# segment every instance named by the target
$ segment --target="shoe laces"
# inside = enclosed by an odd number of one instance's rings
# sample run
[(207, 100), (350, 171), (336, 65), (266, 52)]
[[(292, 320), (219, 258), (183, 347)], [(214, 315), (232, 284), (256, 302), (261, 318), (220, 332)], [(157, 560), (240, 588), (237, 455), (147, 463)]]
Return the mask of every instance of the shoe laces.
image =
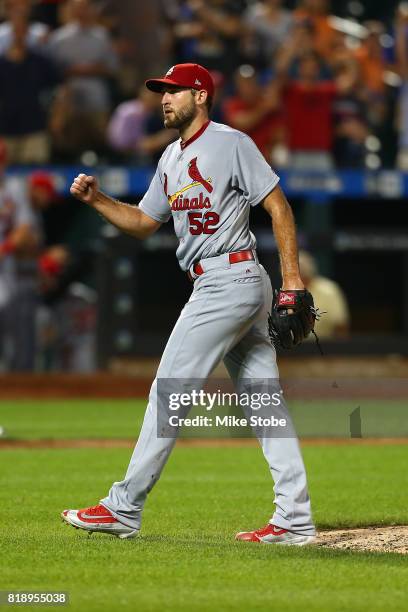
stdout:
[(268, 535), (272, 526), (269, 522), (265, 527), (258, 529), (255, 533), (260, 536), (267, 535)]
[(107, 512), (109, 514), (111, 513), (103, 506), (99, 504), (85, 509), (86, 510), (86, 514), (93, 516), (97, 516), (104, 515), (106, 516)]

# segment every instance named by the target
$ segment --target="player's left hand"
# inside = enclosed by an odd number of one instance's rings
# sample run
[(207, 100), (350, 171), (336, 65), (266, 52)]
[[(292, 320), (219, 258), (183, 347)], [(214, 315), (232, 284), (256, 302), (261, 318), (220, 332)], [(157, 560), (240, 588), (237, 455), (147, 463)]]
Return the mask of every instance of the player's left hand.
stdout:
[(299, 344), (313, 331), (316, 318), (316, 312), (312, 295), (306, 288), (295, 289), (275, 291), (273, 299), (272, 311), (269, 317), (269, 334), (272, 342), (275, 346), (279, 346), (286, 349), (290, 349)]

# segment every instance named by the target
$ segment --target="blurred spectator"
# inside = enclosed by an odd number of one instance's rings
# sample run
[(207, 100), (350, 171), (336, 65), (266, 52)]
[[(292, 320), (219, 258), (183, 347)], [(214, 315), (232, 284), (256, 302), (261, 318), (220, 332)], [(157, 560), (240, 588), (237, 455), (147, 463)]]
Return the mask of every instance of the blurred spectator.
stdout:
[(387, 63), (383, 47), (381, 43), (381, 37), (385, 32), (384, 26), (379, 22), (371, 21), (364, 24), (367, 30), (367, 37), (361, 45), (355, 50), (355, 55), (360, 67), (361, 80), (360, 87), (362, 94), (366, 98), (369, 123), (376, 129), (380, 128), (384, 121), (386, 116), (386, 96), (385, 75), (387, 68)]
[(335, 44), (336, 38), (336, 32), (330, 22), (330, 16), (329, 12), (330, 6), (330, 0), (299, 0), (299, 4), (298, 8), (294, 13), (294, 18), (302, 20), (307, 20), (313, 28), (314, 32), (314, 49), (319, 52), (322, 57), (329, 61), (333, 45)]
[(327, 65), (329, 66), (330, 70), (334, 71), (338, 65), (342, 65), (348, 63), (356, 64), (358, 61), (356, 57), (356, 49), (355, 45), (360, 43), (354, 43), (350, 46), (350, 40), (345, 33), (338, 32), (334, 42), (330, 56), (326, 61)]
[(294, 22), (290, 38), (278, 50), (276, 54), (275, 69), (278, 76), (295, 76), (298, 63), (301, 57), (315, 51), (314, 27), (308, 20), (300, 20)]
[(0, 133), (6, 142), (9, 163), (45, 163), (49, 156), (49, 141), (47, 131), (47, 104), (49, 105), (51, 92), (58, 82), (58, 77), (55, 67), (51, 60), (27, 48), (26, 44), (27, 34), (27, 21), (23, 18), (13, 23), (13, 35), (12, 44), (5, 55), (0, 58)]
[(282, 7), (283, 0), (261, 0), (249, 6), (244, 15), (244, 22), (248, 31), (249, 38), (248, 43), (248, 51), (251, 57), (261, 67), (274, 66), (275, 54), (281, 45), (286, 44), (292, 28), (293, 22), (293, 18), (291, 12)]
[(359, 63), (361, 68), (361, 75), (363, 83), (367, 90), (372, 94), (383, 94), (385, 88), (384, 73), (387, 67), (386, 64), (383, 47), (381, 43), (381, 37), (384, 33), (385, 29), (382, 23), (373, 21), (363, 23), (367, 30), (367, 37), (362, 44), (357, 47), (355, 51), (355, 56)]
[(97, 295), (94, 290), (80, 282), (74, 282), (68, 286), (64, 298), (54, 304), (52, 315), (55, 332), (55, 339), (53, 349), (53, 367), (58, 370), (86, 373), (94, 371), (96, 367), (95, 357), (96, 353), (96, 329), (97, 307)]
[[(40, 229), (41, 244), (40, 255), (37, 262), (38, 268), (40, 287), (43, 293), (54, 290), (58, 284), (59, 278), (64, 271), (70, 260), (69, 250), (64, 242), (69, 225), (69, 221), (65, 215), (61, 215), (60, 202), (52, 175), (42, 170), (38, 170), (30, 174), (27, 181), (28, 195), (32, 211), (35, 216), (37, 225)], [(47, 217), (50, 212), (55, 210), (58, 216), (60, 231), (56, 230), (55, 226), (51, 227), (51, 233)]]
[(347, 302), (344, 293), (336, 282), (325, 277), (319, 275), (317, 265), (315, 260), (310, 253), (304, 251), (300, 251), (299, 256), (299, 264), (301, 277), (306, 287), (312, 294), (314, 298), (315, 307), (324, 313), (315, 325), (315, 330), (319, 338), (342, 338), (347, 336), (349, 332), (350, 320), (349, 312)]
[(29, 175), (27, 183), (29, 198), (32, 208), (37, 216), (42, 232), (42, 243), (45, 247), (57, 244), (61, 244), (65, 242), (67, 233), (72, 223), (73, 218), (78, 209), (72, 206), (70, 201), (62, 198), (58, 195), (53, 175), (48, 172), (41, 170), (36, 170)]
[(40, 170), (38, 170), (31, 173), (28, 178), (28, 187), (29, 195), (32, 207), (37, 211), (42, 211), (48, 208), (58, 197), (54, 181), (52, 176), (50, 173)]
[[(38, 331), (38, 312), (41, 307), (41, 302), (46, 294), (55, 290), (69, 262), (70, 255), (68, 249), (63, 245), (55, 244), (57, 236), (47, 237), (53, 244), (47, 247), (47, 243), (42, 215), (45, 211), (53, 206), (58, 200), (52, 175), (42, 171), (35, 171), (27, 179), (27, 189), (24, 196), (31, 207), (31, 219), (32, 235), (35, 231), (35, 249), (32, 236), (29, 250), (26, 243), (24, 251), (17, 254), (16, 261), (16, 279), (14, 296), (10, 303), (10, 345), (13, 349), (12, 358), (8, 365), (9, 369), (19, 371), (33, 371), (37, 366), (37, 360), (42, 348)], [(60, 224), (64, 220), (60, 218)]]
[(106, 29), (96, 24), (97, 13), (90, 0), (70, 0), (70, 22), (51, 34), (49, 44), (49, 52), (65, 73), (66, 84), (60, 92), (54, 106), (51, 126), (56, 150), (73, 156), (85, 148), (98, 150), (103, 146), (106, 126), (111, 103), (109, 87), (109, 79), (114, 76), (117, 65), (117, 59), (113, 49), (109, 35)]
[(35, 331), (34, 322), (36, 302), (35, 282), (33, 285), (33, 263), (39, 243), (39, 233), (23, 185), (15, 179), (5, 178), (4, 174), (7, 163), (7, 152), (4, 142), (0, 140), (0, 355), (6, 368), (13, 370), (30, 370), (34, 368), (35, 350)]
[(364, 94), (360, 87), (360, 68), (356, 61), (351, 60), (337, 64), (335, 79), (337, 94), (333, 106), (335, 133), (334, 154), (337, 166), (345, 168), (356, 168), (365, 166), (366, 146), (366, 140), (370, 133), (367, 116), (367, 106)]
[(396, 46), (397, 60), (400, 76), (401, 74), (402, 84), (400, 90), (398, 120), (399, 144), (397, 163), (398, 167), (404, 171), (408, 171), (408, 2), (403, 2), (398, 7), (396, 23)]
[(273, 148), (284, 141), (284, 121), (281, 109), (280, 93), (276, 84), (270, 84), (267, 88), (263, 88), (259, 82), (257, 74), (252, 66), (243, 64), (235, 74), (235, 82), (236, 92), (235, 96), (226, 99), (223, 106), (223, 113), (225, 122), (233, 127), (246, 133), (252, 138), (266, 158), (270, 161)]
[(177, 61), (193, 61), (203, 65), (210, 70), (218, 70), (225, 75), (231, 75), (241, 62), (241, 39), (243, 31), (242, 15), (246, 7), (245, 0), (188, 0), (181, 3), (180, 21), (175, 25), (175, 37), (188, 43), (181, 48), (181, 55)]
[[(65, 242), (69, 228), (69, 219), (60, 216), (62, 204), (55, 189), (55, 183), (52, 175), (43, 171), (36, 171), (28, 177), (28, 191), (32, 208), (42, 229), (41, 235), (42, 241), (40, 255), (36, 261), (36, 292), (40, 298), (35, 305), (31, 323), (38, 340), (37, 349), (37, 364), (40, 369), (62, 369), (68, 371), (89, 371), (94, 369), (94, 353), (96, 306), (96, 299), (93, 291), (81, 283), (75, 282), (78, 277), (78, 267), (83, 266), (81, 260), (73, 256)], [(61, 225), (59, 234), (51, 230), (47, 218), (51, 211), (56, 211)]]
[(160, 96), (142, 86), (139, 91), (139, 96), (132, 100), (121, 103), (115, 110), (108, 125), (108, 140), (113, 149), (123, 154), (132, 155), (136, 161), (143, 163), (158, 161), (164, 148), (173, 140), (177, 139), (177, 132), (163, 127), (163, 115)]
[(25, 40), (27, 48), (35, 50), (42, 47), (50, 30), (45, 24), (38, 22), (29, 23), (32, 6), (32, 0), (7, 0), (6, 5), (6, 12), (8, 20), (0, 24), (0, 55), (4, 55), (9, 50), (13, 40), (13, 35), (14, 25), (22, 21), (27, 23), (26, 38)]
[(108, 27), (115, 39), (115, 47), (120, 58), (120, 64), (118, 77), (121, 89), (127, 97), (131, 97), (143, 81), (153, 74), (163, 74), (171, 64), (175, 63), (172, 58), (172, 24), (177, 17), (179, 0), (150, 0), (146, 2), (136, 2), (132, 0), (95, 0), (96, 5), (100, 16), (99, 21)]
[(326, 170), (331, 168), (333, 164), (331, 153), (334, 139), (333, 103), (337, 88), (332, 80), (325, 80), (321, 79), (322, 69), (322, 60), (316, 52), (310, 51), (299, 59), (297, 78), (289, 80), (284, 89), (284, 102), (288, 134), (288, 143), (291, 156), (291, 164), (293, 168)]

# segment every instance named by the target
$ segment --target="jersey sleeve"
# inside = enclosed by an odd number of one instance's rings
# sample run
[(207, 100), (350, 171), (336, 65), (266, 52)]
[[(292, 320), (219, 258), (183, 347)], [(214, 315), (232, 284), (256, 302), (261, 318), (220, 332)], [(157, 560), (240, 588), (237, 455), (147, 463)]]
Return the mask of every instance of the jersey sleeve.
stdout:
[(139, 208), (147, 215), (158, 222), (165, 223), (171, 218), (171, 211), (164, 188), (161, 176), (160, 167), (159, 165), (147, 191), (139, 204)]
[(275, 173), (265, 159), (251, 138), (243, 134), (238, 137), (233, 157), (232, 170), (232, 186), (242, 192), (250, 205), (254, 206), (261, 202), (274, 188), (279, 181), (279, 177)]

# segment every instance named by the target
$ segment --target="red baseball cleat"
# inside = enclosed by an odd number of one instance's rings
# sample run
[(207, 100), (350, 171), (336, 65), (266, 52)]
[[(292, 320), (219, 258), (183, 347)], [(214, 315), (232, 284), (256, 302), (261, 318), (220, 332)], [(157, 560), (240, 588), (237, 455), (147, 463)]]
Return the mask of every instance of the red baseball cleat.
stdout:
[(272, 524), (268, 523), (265, 527), (254, 531), (246, 532), (239, 532), (234, 539), (241, 541), (263, 543), (270, 544), (293, 545), (301, 546), (313, 542), (314, 536), (305, 535), (289, 531), (278, 527)]
[(78, 529), (82, 529), (90, 533), (95, 532), (99, 532), (114, 535), (122, 539), (127, 539), (134, 538), (139, 531), (125, 525), (119, 521), (112, 515), (108, 509), (101, 505), (95, 506), (79, 510), (64, 510), (61, 514), (62, 520)]

